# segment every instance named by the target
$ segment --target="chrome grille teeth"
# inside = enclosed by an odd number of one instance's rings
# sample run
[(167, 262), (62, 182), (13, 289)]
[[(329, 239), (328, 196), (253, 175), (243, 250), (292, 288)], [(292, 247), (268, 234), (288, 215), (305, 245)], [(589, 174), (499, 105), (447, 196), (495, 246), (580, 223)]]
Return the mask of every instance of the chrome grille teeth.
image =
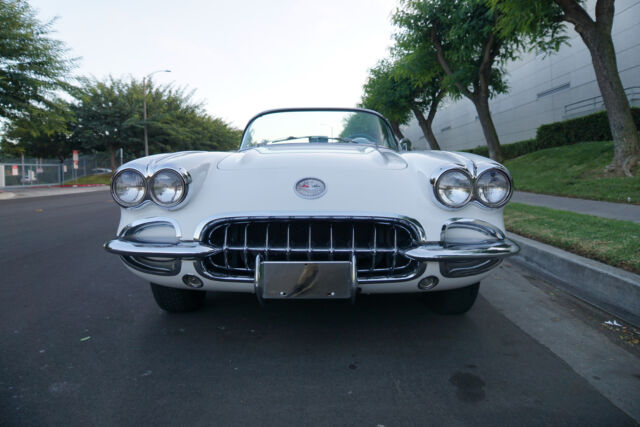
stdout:
[(395, 218), (355, 217), (298, 217), (266, 218), (230, 218), (213, 222), (206, 226), (202, 235), (207, 244), (222, 249), (219, 253), (201, 261), (198, 267), (204, 274), (213, 279), (251, 281), (255, 275), (255, 260), (258, 255), (265, 261), (348, 261), (356, 258), (358, 282), (376, 282), (404, 280), (413, 276), (420, 267), (419, 263), (404, 256), (401, 251), (415, 244), (418, 234), (411, 224)]

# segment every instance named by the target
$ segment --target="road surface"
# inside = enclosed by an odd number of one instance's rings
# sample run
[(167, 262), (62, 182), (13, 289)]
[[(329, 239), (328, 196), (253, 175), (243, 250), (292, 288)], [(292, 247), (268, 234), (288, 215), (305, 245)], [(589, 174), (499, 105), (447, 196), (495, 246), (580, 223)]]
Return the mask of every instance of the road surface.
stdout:
[(606, 314), (594, 312), (566, 296), (558, 299), (549, 288), (510, 263), (503, 264), (483, 289), (476, 305), (466, 316), (450, 317), (431, 314), (417, 296), (361, 296), (353, 306), (345, 302), (282, 302), (260, 307), (253, 295), (234, 294), (208, 295), (206, 308), (193, 314), (169, 315), (157, 309), (148, 285), (128, 272), (116, 257), (102, 250), (102, 243), (114, 235), (119, 211), (106, 191), (63, 196), (0, 201), (0, 425), (366, 425), (633, 425), (640, 371), (639, 359), (598, 327)]

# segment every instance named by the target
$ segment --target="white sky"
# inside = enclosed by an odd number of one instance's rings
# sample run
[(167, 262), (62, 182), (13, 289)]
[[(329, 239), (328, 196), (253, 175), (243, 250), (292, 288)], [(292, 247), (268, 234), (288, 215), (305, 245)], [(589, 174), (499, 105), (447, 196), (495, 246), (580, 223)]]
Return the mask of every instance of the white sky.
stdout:
[(70, 56), (82, 56), (76, 74), (104, 78), (110, 74), (119, 77), (133, 76), (139, 78), (157, 69), (170, 69), (172, 73), (157, 73), (153, 78), (156, 83), (170, 83), (196, 90), (195, 99), (204, 101), (210, 115), (225, 119), (241, 129), (255, 113), (272, 108), (314, 106), (352, 107), (359, 102), (368, 69), (388, 54), (393, 29), (390, 18), (398, 0), (185, 0), (168, 2), (159, 0), (29, 0), (43, 21), (58, 16), (53, 37), (65, 42), (71, 50)]

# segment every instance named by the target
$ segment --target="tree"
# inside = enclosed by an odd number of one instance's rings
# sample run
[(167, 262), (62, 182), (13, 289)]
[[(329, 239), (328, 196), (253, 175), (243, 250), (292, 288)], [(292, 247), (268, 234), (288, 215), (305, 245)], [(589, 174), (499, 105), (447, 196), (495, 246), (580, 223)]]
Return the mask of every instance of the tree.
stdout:
[[(412, 53), (410, 54), (397, 55), (396, 61), (383, 60), (370, 70), (369, 77), (364, 86), (364, 94), (362, 100), (362, 105), (380, 112), (389, 119), (395, 132), (402, 136), (398, 125), (407, 123), (413, 113), (431, 149), (439, 150), (440, 148), (431, 126), (437, 110), (437, 106), (443, 97), (445, 92), (441, 85), (441, 73), (437, 64), (431, 63), (431, 67), (425, 63), (428, 57), (423, 54)], [(424, 111), (428, 112), (425, 118)]]
[[(194, 92), (180, 87), (176, 88), (171, 85), (153, 87), (152, 82), (147, 82), (147, 99), (148, 117), (147, 122), (151, 152), (166, 152), (182, 150), (229, 150), (238, 148), (242, 132), (232, 127), (221, 119), (212, 117), (205, 112), (204, 104), (193, 100)], [(132, 89), (140, 98), (140, 107), (136, 111), (136, 115), (141, 114), (142, 84), (136, 81), (131, 83)], [(136, 126), (141, 130), (144, 123), (141, 117), (137, 116)]]
[(47, 110), (41, 110), (33, 111), (29, 118), (19, 118), (7, 123), (4, 129), (3, 142), (3, 152), (5, 147), (33, 157), (48, 158), (55, 158), (62, 162), (71, 155), (72, 150), (71, 143), (71, 129), (73, 125), (74, 117), (66, 102), (58, 101)]
[(599, 88), (607, 111), (611, 132), (614, 142), (614, 157), (607, 170), (619, 175), (633, 176), (633, 167), (640, 162), (640, 141), (627, 98), (619, 75), (616, 56), (611, 33), (615, 9), (613, 0), (597, 0), (595, 7), (595, 18), (591, 17), (584, 7), (584, 0), (492, 0), (493, 7), (507, 18), (501, 24), (501, 33), (523, 32), (533, 37), (544, 32), (556, 34), (562, 30), (564, 22), (572, 24), (589, 50)]
[(400, 129), (400, 126), (408, 123), (411, 117), (411, 110), (409, 102), (413, 92), (413, 88), (409, 85), (403, 84), (407, 81), (398, 81), (395, 76), (394, 64), (387, 60), (382, 60), (376, 66), (369, 70), (369, 75), (363, 89), (364, 92), (362, 97), (361, 106), (370, 109), (377, 111), (384, 115), (389, 121), (394, 131), (400, 138), (404, 137)]
[(55, 91), (62, 89), (67, 90), (70, 86), (66, 80), (68, 74), (74, 65), (74, 60), (65, 58), (66, 49), (63, 43), (49, 37), (54, 20), (44, 23), (39, 22), (33, 9), (23, 0), (0, 0), (0, 117), (11, 119), (25, 118), (37, 111), (42, 111), (55, 103)]
[(416, 51), (422, 49), (435, 49), (437, 61), (446, 75), (443, 83), (453, 98), (464, 96), (473, 102), (489, 149), (490, 157), (495, 160), (502, 161), (502, 153), (497, 132), (493, 123), (488, 102), (493, 95), (506, 92), (505, 71), (503, 66), (507, 61), (515, 59), (523, 46), (524, 38), (519, 32), (502, 33), (496, 30), (503, 16), (483, 0), (402, 0), (403, 8), (397, 10), (392, 18), (399, 30), (395, 36), (399, 47), (408, 51)]
[[(420, 127), (432, 150), (441, 150), (432, 128), (432, 124), (439, 105), (446, 93), (443, 83), (444, 74), (437, 63), (435, 54), (432, 50), (422, 48), (411, 52), (405, 52), (400, 55), (396, 73), (399, 79), (410, 79), (411, 83), (416, 91), (412, 100), (411, 107)], [(426, 110), (427, 116), (423, 116)]]
[(82, 86), (77, 95), (79, 102), (72, 107), (76, 120), (73, 132), (73, 143), (84, 151), (105, 151), (109, 153), (111, 168), (116, 169), (115, 153), (120, 148), (128, 148), (135, 143), (138, 131), (135, 125), (137, 119), (135, 109), (137, 101), (129, 89), (129, 85), (125, 81), (111, 78), (103, 82), (93, 79), (81, 79)]
[[(105, 151), (109, 153), (112, 167), (115, 168), (115, 152), (121, 148), (137, 157), (144, 155), (143, 132), (144, 121), (142, 117), (143, 101), (142, 82), (134, 80), (128, 81), (111, 77), (103, 81), (92, 79), (81, 79), (82, 84), (76, 95), (79, 102), (71, 107), (76, 119), (72, 139), (76, 147), (84, 151)], [(147, 97), (148, 117), (146, 122), (149, 136), (149, 148), (151, 153), (158, 153), (189, 150), (229, 150), (238, 146), (241, 133), (220, 119), (209, 116), (204, 110), (203, 104), (192, 101), (193, 92), (189, 92), (184, 88), (175, 88), (172, 84), (156, 87), (151, 82), (147, 82)]]

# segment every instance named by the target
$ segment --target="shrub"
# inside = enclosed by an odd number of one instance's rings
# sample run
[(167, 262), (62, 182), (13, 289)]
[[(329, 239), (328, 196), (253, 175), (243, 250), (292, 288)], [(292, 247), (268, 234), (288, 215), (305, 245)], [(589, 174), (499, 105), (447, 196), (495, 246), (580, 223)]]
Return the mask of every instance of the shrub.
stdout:
[[(612, 140), (606, 110), (578, 118), (542, 125), (537, 129), (536, 138), (508, 144), (502, 145), (503, 155), (506, 160), (546, 148), (568, 145), (589, 141), (605, 141)], [(484, 146), (479, 146), (465, 151), (484, 156), (488, 156), (488, 148)], [(632, 113), (636, 126), (640, 129), (640, 108), (632, 108)]]

